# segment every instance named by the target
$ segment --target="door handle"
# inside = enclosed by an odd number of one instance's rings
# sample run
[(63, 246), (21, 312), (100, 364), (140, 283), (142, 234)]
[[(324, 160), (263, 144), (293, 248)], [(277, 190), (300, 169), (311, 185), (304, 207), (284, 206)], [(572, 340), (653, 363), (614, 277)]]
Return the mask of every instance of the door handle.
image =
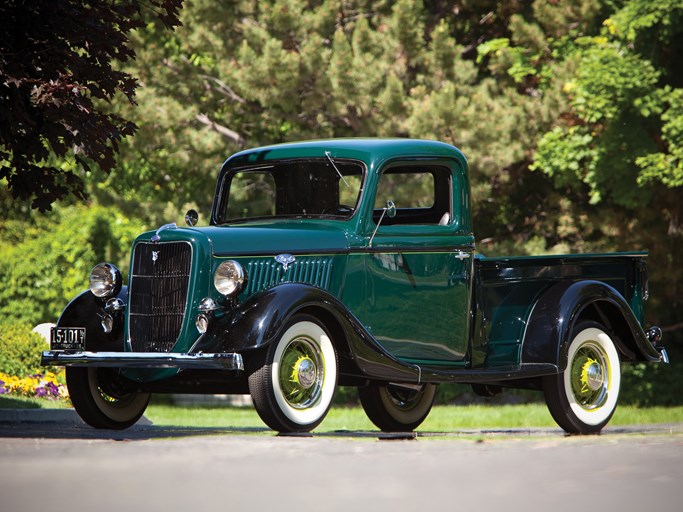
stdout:
[(456, 253), (455, 257), (461, 261), (462, 261), (469, 258), (469, 253), (464, 252), (461, 250), (460, 250)]

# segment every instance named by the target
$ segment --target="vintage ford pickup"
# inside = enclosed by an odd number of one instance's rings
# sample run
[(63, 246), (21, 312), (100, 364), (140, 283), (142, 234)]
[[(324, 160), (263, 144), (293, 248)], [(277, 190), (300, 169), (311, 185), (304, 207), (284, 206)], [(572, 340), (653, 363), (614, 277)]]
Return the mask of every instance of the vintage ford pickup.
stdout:
[(631, 253), (503, 258), (488, 258), (475, 254), (467, 160), (456, 147), (434, 141), (351, 139), (293, 143), (247, 150), (231, 156), (221, 168), (208, 227), (196, 227), (198, 213), (188, 211), (186, 228), (171, 223), (139, 236), (133, 244), (127, 287), (118, 268), (108, 262), (96, 265), (90, 277), (90, 288), (69, 302), (52, 333), (51, 350), (42, 354), (43, 365), (65, 365), (68, 390), (77, 413), (95, 428), (122, 429), (134, 424), (144, 413), (152, 393), (250, 393), (259, 416), (270, 428), (282, 432), (310, 431), (320, 424), (329, 410), (337, 386), (357, 386), (362, 407), (375, 425), (385, 431), (410, 431), (428, 416), (439, 383), (467, 383), (484, 396), (506, 387), (540, 389), (556, 422), (569, 433), (596, 433), (606, 425), (618, 404), (621, 362), (667, 361), (659, 327), (643, 330), (643, 301), (649, 296), (645, 253)]

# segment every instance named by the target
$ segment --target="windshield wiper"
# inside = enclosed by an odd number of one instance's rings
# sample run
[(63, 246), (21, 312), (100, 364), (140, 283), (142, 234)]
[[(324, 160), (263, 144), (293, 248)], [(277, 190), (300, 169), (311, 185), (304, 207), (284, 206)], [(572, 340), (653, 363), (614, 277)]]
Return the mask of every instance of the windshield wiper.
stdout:
[(351, 187), (337, 167), (329, 151), (324, 151), (325, 155), (341, 179), (347, 187), (347, 188), (351, 188)]

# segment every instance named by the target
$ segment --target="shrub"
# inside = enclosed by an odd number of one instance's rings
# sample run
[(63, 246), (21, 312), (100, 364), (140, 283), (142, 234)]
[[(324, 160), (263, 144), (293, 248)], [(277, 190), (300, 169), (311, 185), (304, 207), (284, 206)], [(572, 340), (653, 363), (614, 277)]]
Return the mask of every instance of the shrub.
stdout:
[(17, 377), (24, 377), (41, 372), (41, 352), (48, 347), (41, 335), (33, 332), (27, 324), (0, 324), (0, 372)]
[(115, 210), (97, 206), (74, 206), (57, 209), (49, 216), (37, 216), (33, 224), (0, 220), (0, 237), (11, 242), (0, 244), (0, 281), (3, 285), (0, 289), (0, 316), (3, 320), (37, 324), (43, 322), (55, 322), (68, 302), (88, 287), (88, 277), (93, 266), (103, 261), (113, 262), (126, 274), (132, 241), (144, 228), (139, 222), (128, 220)]
[(683, 367), (680, 363), (673, 363), (669, 365), (661, 364), (652, 364), (642, 363), (642, 364), (622, 366), (622, 380), (620, 394), (620, 403), (638, 406), (667, 406), (682, 405), (683, 397), (680, 392), (682, 383)]

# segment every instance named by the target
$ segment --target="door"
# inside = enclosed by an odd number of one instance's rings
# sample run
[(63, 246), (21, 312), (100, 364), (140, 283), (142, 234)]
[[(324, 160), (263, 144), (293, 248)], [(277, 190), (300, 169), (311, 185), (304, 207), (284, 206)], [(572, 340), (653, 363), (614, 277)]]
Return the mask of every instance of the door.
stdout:
[[(465, 359), (469, 337), (471, 276), (473, 261), (473, 238), (466, 228), (461, 215), (464, 205), (454, 204), (454, 199), (463, 195), (451, 192), (465, 182), (457, 175), (458, 169), (445, 165), (426, 165), (422, 163), (405, 163), (387, 168), (379, 178), (366, 261), (367, 301), (364, 313), (366, 324), (373, 335), (386, 350), (404, 361), (443, 363), (461, 361)], [(391, 218), (385, 214), (380, 223), (382, 208), (388, 200), (396, 204), (396, 215)]]

